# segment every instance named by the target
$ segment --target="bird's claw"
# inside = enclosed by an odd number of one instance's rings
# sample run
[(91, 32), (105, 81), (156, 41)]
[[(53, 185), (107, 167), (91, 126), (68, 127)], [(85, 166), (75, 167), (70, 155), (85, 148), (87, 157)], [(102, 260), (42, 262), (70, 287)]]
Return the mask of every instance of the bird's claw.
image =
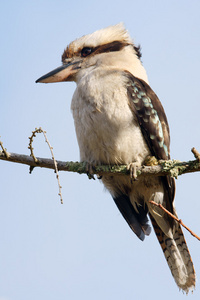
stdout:
[(131, 171), (130, 172), (131, 182), (132, 180), (136, 181), (137, 179), (137, 167), (138, 167), (141, 165), (137, 162), (133, 162), (129, 164), (128, 163), (127, 170)]
[(158, 165), (158, 159), (154, 156), (147, 156), (145, 159), (143, 164), (146, 166), (154, 166)]
[(93, 167), (92, 163), (90, 163), (86, 162), (86, 172), (89, 179), (91, 179), (95, 180), (95, 178), (93, 172)]

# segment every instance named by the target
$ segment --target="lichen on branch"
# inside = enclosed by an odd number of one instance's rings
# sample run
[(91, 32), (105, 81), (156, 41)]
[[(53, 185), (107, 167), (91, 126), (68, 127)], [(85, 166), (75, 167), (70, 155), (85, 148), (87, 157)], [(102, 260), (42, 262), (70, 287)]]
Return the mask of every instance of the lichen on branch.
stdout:
[[(137, 176), (164, 176), (169, 175), (176, 178), (183, 174), (200, 171), (200, 162), (197, 160), (183, 162), (176, 160), (169, 160), (165, 161), (158, 161), (158, 165), (137, 167)], [(55, 170), (55, 165), (53, 159), (43, 158), (37, 157), (35, 162), (34, 158), (28, 155), (14, 153), (6, 151), (7, 156), (2, 149), (0, 152), (0, 160), (3, 160), (27, 165), (33, 167), (37, 167), (53, 169)], [(93, 174), (103, 175), (104, 174), (113, 174), (129, 175), (129, 171), (126, 165), (101, 165), (92, 167)], [(56, 160), (58, 170), (61, 171), (76, 172), (80, 174), (88, 174), (88, 169), (85, 162), (60, 161)]]

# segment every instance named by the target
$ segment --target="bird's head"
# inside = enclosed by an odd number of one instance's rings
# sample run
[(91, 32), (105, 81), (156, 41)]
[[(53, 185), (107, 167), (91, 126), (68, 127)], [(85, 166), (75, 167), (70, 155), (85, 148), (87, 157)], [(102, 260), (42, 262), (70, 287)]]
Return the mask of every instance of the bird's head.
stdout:
[(128, 33), (121, 22), (119, 24), (96, 31), (92, 34), (86, 35), (70, 43), (65, 50), (62, 56), (62, 65), (54, 70), (39, 78), (36, 82), (49, 83), (55, 82), (70, 81), (78, 82), (81, 77), (87, 72), (89, 72), (98, 67), (109, 68), (115, 68), (129, 71), (134, 75), (147, 81), (146, 73), (140, 61), (141, 56), (139, 47), (135, 47)]

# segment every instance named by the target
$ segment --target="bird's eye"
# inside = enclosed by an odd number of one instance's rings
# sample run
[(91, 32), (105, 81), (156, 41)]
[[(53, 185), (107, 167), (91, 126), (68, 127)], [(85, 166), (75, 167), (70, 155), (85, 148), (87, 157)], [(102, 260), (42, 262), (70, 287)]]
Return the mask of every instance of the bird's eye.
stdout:
[(91, 54), (92, 53), (92, 49), (89, 47), (84, 47), (81, 51), (81, 56), (84, 57), (85, 57)]

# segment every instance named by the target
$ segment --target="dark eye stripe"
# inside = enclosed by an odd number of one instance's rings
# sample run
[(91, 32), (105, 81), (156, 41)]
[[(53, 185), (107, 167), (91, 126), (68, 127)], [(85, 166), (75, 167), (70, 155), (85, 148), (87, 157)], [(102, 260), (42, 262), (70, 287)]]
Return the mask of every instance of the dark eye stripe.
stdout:
[(79, 49), (76, 53), (69, 49), (71, 48), (67, 47), (62, 56), (62, 60), (64, 63), (65, 59), (71, 58), (76, 55), (83, 57), (87, 57), (89, 55), (93, 55), (103, 53), (114, 52), (119, 51), (125, 47), (129, 45), (132, 45), (134, 48), (133, 44), (125, 42), (119, 41), (113, 41), (113, 42), (101, 45), (96, 47), (92, 47), (88, 46), (89, 47), (84, 47), (83, 49)]
[(115, 41), (107, 44), (106, 44), (98, 46), (95, 48), (93, 48), (93, 53), (96, 54), (110, 52), (120, 51), (122, 49), (126, 46), (131, 45), (125, 42)]

